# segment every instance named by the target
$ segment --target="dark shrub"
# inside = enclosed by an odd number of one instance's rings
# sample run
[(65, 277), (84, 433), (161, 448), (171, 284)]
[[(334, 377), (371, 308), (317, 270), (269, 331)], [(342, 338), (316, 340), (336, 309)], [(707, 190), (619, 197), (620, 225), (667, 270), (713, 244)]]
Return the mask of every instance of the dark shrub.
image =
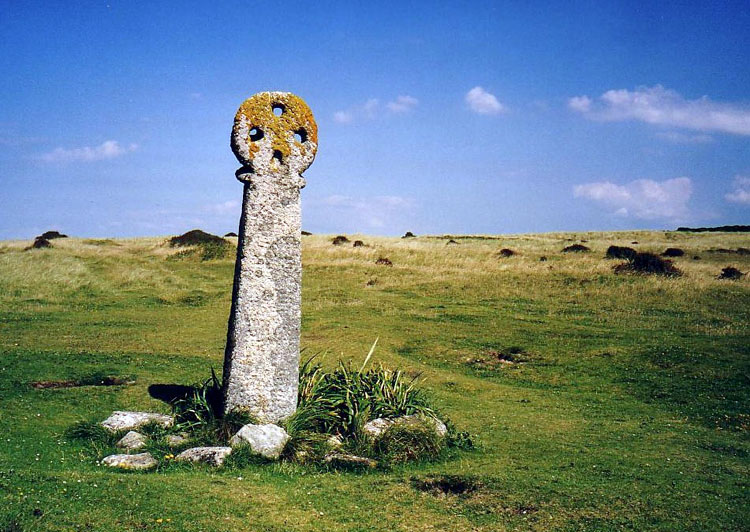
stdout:
[(304, 231), (301, 231), (301, 235), (304, 236), (310, 236), (313, 234), (310, 232), (306, 231), (302, 230)]
[(591, 251), (589, 247), (579, 244), (573, 244), (562, 249), (563, 252), (589, 252)]
[(456, 245), (459, 243), (455, 240), (451, 239), (446, 242), (446, 245)]
[(606, 254), (606, 258), (611, 259), (621, 259), (632, 260), (635, 256), (637, 252), (633, 248), (616, 246), (612, 245), (607, 249)]
[(224, 244), (227, 242), (222, 238), (196, 229), (187, 232), (182, 235), (170, 238), (169, 241), (169, 245), (173, 247), (178, 247), (199, 245), (208, 244)]
[(416, 235), (409, 231), (408, 230), (402, 238), (412, 238), (416, 236)]
[(377, 259), (375, 263), (378, 265), (389, 266), (393, 266), (393, 265), (392, 261), (387, 258), (381, 257)]
[(338, 235), (332, 240), (332, 244), (335, 245), (339, 245), (350, 242), (350, 241), (346, 236), (342, 235)]
[(238, 237), (238, 235), (237, 234), (233, 232), (230, 232), (224, 235), (226, 237)]
[(364, 242), (360, 240), (356, 240), (353, 244), (353, 247), (362, 247), (364, 246)]
[(500, 257), (510, 257), (516, 254), (513, 250), (506, 248), (502, 248), (499, 253)]
[(662, 254), (663, 256), (670, 257), (680, 257), (684, 255), (684, 251), (682, 249), (678, 248), (667, 248)]
[(25, 249), (35, 249), (52, 248), (52, 244), (46, 239), (42, 237), (37, 237), (32, 245)]
[(67, 238), (68, 236), (64, 234), (62, 234), (57, 231), (49, 231), (45, 232), (37, 238), (41, 238), (44, 239), (49, 240), (57, 238)]
[(546, 256), (541, 256), (539, 259), (540, 262), (543, 262), (548, 260)]
[(617, 265), (614, 269), (616, 273), (630, 273), (653, 274), (669, 276), (679, 276), (682, 272), (673, 266), (672, 261), (662, 258), (652, 253), (637, 253), (633, 259), (625, 263)]
[(721, 273), (718, 277), (718, 279), (731, 280), (738, 280), (742, 278), (745, 274), (736, 268), (732, 267), (724, 267)]

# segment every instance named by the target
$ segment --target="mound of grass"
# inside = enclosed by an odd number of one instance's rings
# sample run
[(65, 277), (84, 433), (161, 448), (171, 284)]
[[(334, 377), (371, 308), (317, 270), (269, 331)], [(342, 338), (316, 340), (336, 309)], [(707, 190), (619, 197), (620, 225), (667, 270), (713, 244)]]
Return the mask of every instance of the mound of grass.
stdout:
[(738, 269), (732, 266), (723, 268), (721, 274), (716, 278), (724, 280), (738, 280), (742, 278), (745, 274)]
[(607, 259), (622, 259), (633, 260), (637, 253), (635, 249), (629, 247), (625, 247), (612, 245), (608, 247), (605, 255)]
[(591, 250), (590, 248), (584, 245), (580, 244), (573, 244), (562, 249), (562, 252), (568, 253), (573, 252), (579, 253), (582, 252), (590, 252)]
[(210, 234), (198, 229), (194, 229), (179, 236), (172, 237), (169, 241), (169, 245), (173, 247), (181, 247), (202, 245), (209, 244), (226, 244), (226, 241), (222, 238), (218, 236)]
[(684, 251), (680, 248), (676, 248), (670, 247), (665, 250), (662, 254), (662, 256), (669, 257), (680, 257), (684, 255)]
[(68, 235), (63, 234), (57, 231), (46, 231), (36, 238), (41, 238), (43, 239), (50, 240), (58, 238), (68, 238)]
[(617, 273), (653, 274), (667, 276), (681, 276), (681, 271), (674, 266), (670, 260), (662, 258), (652, 253), (642, 252), (636, 254), (633, 259), (625, 263), (615, 266), (614, 271)]
[(195, 229), (176, 237), (172, 237), (168, 242), (171, 247), (192, 247), (192, 249), (181, 251), (172, 257), (176, 259), (182, 259), (194, 257), (199, 257), (201, 261), (205, 261), (221, 259), (227, 257), (230, 247), (230, 243), (223, 238)]
[(436, 459), (444, 448), (444, 440), (436, 432), (433, 426), (426, 420), (422, 420), (412, 423), (401, 423), (395, 424), (388, 428), (385, 433), (378, 438), (374, 446), (374, 454), (387, 464), (396, 464), (411, 461), (426, 461)]

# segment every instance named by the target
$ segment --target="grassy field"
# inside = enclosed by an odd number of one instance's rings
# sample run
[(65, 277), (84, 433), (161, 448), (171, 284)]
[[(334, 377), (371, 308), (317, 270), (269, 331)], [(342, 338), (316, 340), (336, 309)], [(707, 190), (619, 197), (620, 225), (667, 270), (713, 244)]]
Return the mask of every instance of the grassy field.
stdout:
[[(400, 239), (361, 237), (369, 247), (331, 246), (329, 236), (303, 238), (303, 356), (320, 353), (326, 366), (345, 358), (361, 362), (375, 338), (380, 338), (374, 361), (423, 375), (423, 385), (440, 409), (475, 438), (478, 447), (442, 462), (414, 464), (364, 474), (327, 472), (289, 464), (221, 468), (165, 467), (153, 473), (121, 473), (98, 466), (89, 448), (65, 435), (75, 421), (103, 419), (115, 409), (170, 410), (145, 390), (152, 383), (195, 383), (221, 367), (231, 293), (234, 257), (202, 262), (198, 256), (176, 256), (161, 238), (104, 240), (56, 239), (53, 249), (22, 251), (28, 242), (0, 242), (0, 531), (41, 530), (150, 530), (183, 531), (388, 530), (747, 531), (750, 518), (750, 279), (716, 280), (721, 268), (731, 265), (750, 271), (750, 256), (707, 251), (750, 246), (748, 235), (720, 233), (631, 232), (527, 235), (456, 239), (458, 245), (446, 245), (447, 238)], [(677, 279), (614, 274), (604, 252), (611, 243), (659, 252), (670, 246), (686, 250), (675, 262), (685, 274)], [(135, 385), (35, 390), (32, 381), (84, 379), (94, 373), (130, 376)], [(429, 475), (459, 475), (480, 486), (464, 495), (439, 495), (416, 488)], [(563, 254), (561, 248), (583, 239), (592, 253)], [(500, 259), (500, 248), (512, 248), (518, 255)], [(393, 267), (375, 265), (380, 256), (391, 259)], [(500, 362), (503, 353), (516, 362)]]

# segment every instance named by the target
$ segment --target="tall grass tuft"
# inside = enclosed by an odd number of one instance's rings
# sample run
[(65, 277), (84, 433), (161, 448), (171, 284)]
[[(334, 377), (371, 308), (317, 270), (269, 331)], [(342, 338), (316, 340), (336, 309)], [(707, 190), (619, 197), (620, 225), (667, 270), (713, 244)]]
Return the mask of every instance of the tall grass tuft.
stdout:
[(414, 414), (436, 416), (423, 392), (415, 387), (418, 377), (409, 378), (402, 372), (389, 370), (381, 365), (368, 370), (355, 368), (341, 361), (333, 371), (324, 371), (320, 365), (309, 358), (301, 368), (297, 410), (287, 423), (287, 430), (292, 433), (298, 430), (340, 435), (346, 437), (356, 437), (364, 424), (371, 419), (382, 417), (390, 418)]

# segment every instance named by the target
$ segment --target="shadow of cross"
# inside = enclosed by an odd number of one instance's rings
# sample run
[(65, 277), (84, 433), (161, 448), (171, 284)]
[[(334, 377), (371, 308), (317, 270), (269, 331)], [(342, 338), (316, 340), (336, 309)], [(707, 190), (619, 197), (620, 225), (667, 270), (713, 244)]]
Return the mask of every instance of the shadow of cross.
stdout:
[(291, 415), (296, 407), (299, 372), (299, 343), (301, 312), (301, 225), (300, 190), (306, 183), (301, 174), (311, 165), (317, 150), (317, 127), (311, 111), (302, 99), (288, 92), (264, 92), (252, 96), (241, 105), (235, 117), (230, 146), (242, 166), (236, 173), (237, 179), (244, 183), (243, 204), (238, 235), (238, 246), (223, 372), (223, 403), (225, 413), (237, 410), (247, 412), (261, 422), (277, 422)]

